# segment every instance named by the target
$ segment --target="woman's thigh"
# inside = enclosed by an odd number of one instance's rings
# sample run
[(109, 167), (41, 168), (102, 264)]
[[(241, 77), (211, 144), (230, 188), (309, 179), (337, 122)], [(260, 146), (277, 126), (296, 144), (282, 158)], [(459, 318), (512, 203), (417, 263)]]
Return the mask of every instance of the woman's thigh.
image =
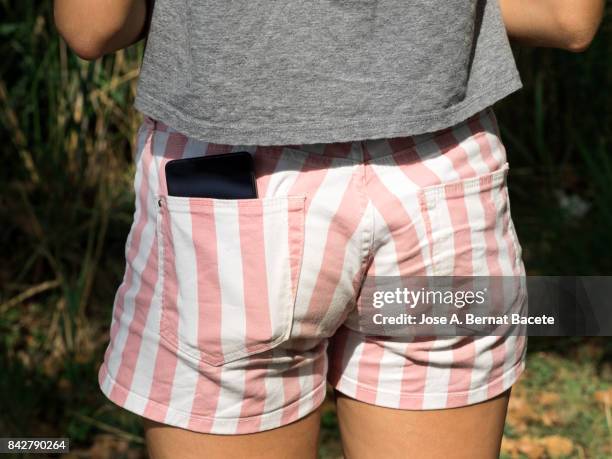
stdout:
[(404, 410), (381, 407), (355, 400), (336, 391), (337, 411), (342, 439), (342, 443), (346, 459), (371, 459), (383, 457), (388, 459), (405, 458), (417, 459), (424, 458), (483, 459), (498, 458), (510, 392), (510, 389), (495, 397), (483, 402), (463, 407), (437, 410)]
[(151, 459), (212, 459), (241, 458), (246, 457), (254, 459), (258, 458), (275, 459), (311, 459), (317, 457), (317, 449), (320, 421), (320, 408), (300, 420), (281, 427), (256, 433), (236, 435), (204, 434), (174, 427), (144, 419), (145, 435), (148, 452)]

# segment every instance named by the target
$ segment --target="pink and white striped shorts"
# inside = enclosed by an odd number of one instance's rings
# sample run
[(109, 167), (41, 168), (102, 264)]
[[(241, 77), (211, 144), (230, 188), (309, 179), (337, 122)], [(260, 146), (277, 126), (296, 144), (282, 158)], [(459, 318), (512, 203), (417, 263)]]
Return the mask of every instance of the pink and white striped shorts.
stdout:
[[(453, 127), (417, 136), (338, 143), (272, 146), (218, 145), (193, 139), (147, 117), (138, 132), (135, 181), (136, 209), (125, 249), (126, 271), (115, 298), (109, 344), (99, 374), (100, 389), (115, 403), (146, 418), (199, 432), (229, 434), (258, 432), (288, 424), (310, 413), (324, 401), (327, 384), (355, 399), (380, 406), (414, 410), (460, 407), (489, 399), (511, 387), (524, 369), (526, 342), (525, 336), (500, 336), (432, 338), (369, 336), (358, 328), (360, 286), (368, 276), (460, 275), (524, 276), (519, 242), (511, 218), (506, 182), (508, 165), (493, 108), (489, 107)], [(253, 154), (259, 198), (234, 200), (167, 196), (163, 166), (172, 159), (247, 150)], [(436, 195), (434, 206), (423, 197)]]

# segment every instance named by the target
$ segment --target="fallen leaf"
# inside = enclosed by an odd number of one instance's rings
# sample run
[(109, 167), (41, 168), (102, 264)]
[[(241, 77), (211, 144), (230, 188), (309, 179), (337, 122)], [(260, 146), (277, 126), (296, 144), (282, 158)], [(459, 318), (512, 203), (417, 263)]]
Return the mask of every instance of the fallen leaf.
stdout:
[(528, 423), (535, 420), (539, 420), (539, 416), (535, 412), (526, 398), (512, 396), (510, 399), (508, 407), (507, 422), (519, 433), (526, 432)]
[(558, 393), (544, 391), (540, 393), (538, 397), (539, 403), (545, 406), (547, 406), (555, 404), (560, 401), (560, 397)]
[(558, 425), (563, 424), (558, 413), (553, 411), (546, 411), (548, 412), (544, 412), (541, 416), (540, 419), (543, 425), (547, 427), (550, 427), (554, 425)]
[(504, 436), (501, 443), (501, 452), (507, 455), (510, 455), (513, 459), (518, 457), (519, 452), (518, 445), (517, 441), (513, 439), (508, 438)]
[(538, 439), (530, 436), (521, 437), (518, 441), (518, 447), (519, 451), (525, 455), (530, 459), (537, 459), (544, 458), (546, 450), (544, 446), (540, 443)]
[(612, 405), (612, 387), (608, 389), (595, 392), (594, 396), (597, 401), (604, 404), (605, 405)]
[(552, 458), (556, 458), (570, 455), (574, 449), (574, 445), (572, 441), (568, 438), (557, 435), (552, 435), (540, 439), (540, 443), (544, 446), (548, 455)]

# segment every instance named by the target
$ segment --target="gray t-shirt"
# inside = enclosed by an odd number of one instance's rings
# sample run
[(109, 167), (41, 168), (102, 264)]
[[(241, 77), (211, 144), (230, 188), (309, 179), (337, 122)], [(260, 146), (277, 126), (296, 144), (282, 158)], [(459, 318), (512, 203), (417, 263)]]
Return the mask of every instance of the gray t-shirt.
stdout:
[(497, 0), (156, 0), (135, 103), (137, 109), (187, 135), (208, 142), (237, 145), (266, 145), (324, 143), (404, 136), (434, 131), (456, 124), (522, 87)]

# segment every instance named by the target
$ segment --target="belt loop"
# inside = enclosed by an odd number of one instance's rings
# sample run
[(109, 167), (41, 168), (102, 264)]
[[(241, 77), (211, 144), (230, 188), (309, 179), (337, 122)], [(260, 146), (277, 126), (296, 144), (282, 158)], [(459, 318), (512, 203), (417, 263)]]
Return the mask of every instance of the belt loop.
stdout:
[(370, 158), (371, 160), (370, 155), (367, 146), (367, 139), (363, 140), (361, 140), (361, 153), (362, 151), (361, 157), (362, 155), (361, 160), (363, 162), (368, 161)]
[(147, 115), (144, 115), (144, 122), (147, 127), (151, 130), (157, 130), (157, 121)]
[(501, 133), (498, 121), (494, 109), (492, 105), (491, 105), (487, 107), (486, 112), (488, 115), (492, 123), (495, 135), (499, 138), (501, 139)]

